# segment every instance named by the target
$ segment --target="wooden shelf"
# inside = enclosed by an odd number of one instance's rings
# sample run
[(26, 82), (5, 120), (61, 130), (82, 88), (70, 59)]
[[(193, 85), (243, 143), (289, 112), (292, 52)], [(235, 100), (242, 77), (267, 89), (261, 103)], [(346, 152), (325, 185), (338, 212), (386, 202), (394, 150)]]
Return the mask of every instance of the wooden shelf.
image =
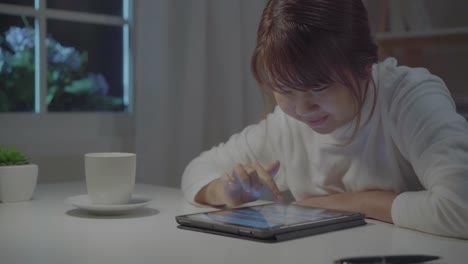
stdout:
[(385, 32), (376, 34), (375, 38), (378, 44), (382, 46), (391, 47), (403, 46), (406, 48), (422, 48), (430, 46), (439, 45), (462, 46), (466, 47), (468, 44), (468, 27), (460, 27), (458, 28), (436, 29), (426, 31), (412, 32)]
[(406, 32), (388, 32), (380, 33), (376, 34), (376, 39), (382, 41), (388, 40), (403, 39), (409, 39), (426, 38), (430, 39), (431, 38), (446, 37), (461, 36), (468, 36), (468, 27), (459, 27), (457, 28), (435, 29), (426, 31)]
[[(392, 0), (367, 0), (367, 3), (370, 8), (373, 21), (374, 38), (379, 48), (379, 59), (383, 60), (388, 57), (395, 57), (398, 61), (400, 65), (406, 65), (412, 67), (424, 67), (432, 70), (433, 63), (437, 65), (435, 74), (444, 78), (453, 78), (450, 82), (453, 88), (453, 92), (458, 91), (452, 95), (457, 106), (457, 111), (461, 114), (468, 120), (468, 94), (466, 89), (462, 88), (465, 84), (463, 72), (466, 67), (464, 62), (462, 66), (459, 64), (466, 60), (466, 52), (468, 49), (468, 25), (458, 23), (456, 27), (444, 28), (433, 28), (438, 24), (429, 17), (429, 23), (424, 23), (417, 26), (406, 20), (403, 28), (429, 28), (424, 30), (402, 31), (389, 31), (390, 28), (401, 28), (397, 20), (391, 19), (401, 19), (409, 14), (394, 8), (390, 10), (390, 4)], [(439, 18), (452, 16), (445, 10), (439, 10), (433, 9), (431, 13), (439, 13)], [(448, 61), (448, 57), (441, 58), (447, 54), (450, 56), (461, 56), (456, 58), (455, 65)], [(428, 17), (432, 14), (426, 10)], [(409, 2), (410, 0), (394, 0)], [(456, 75), (451, 73), (456, 70)]]

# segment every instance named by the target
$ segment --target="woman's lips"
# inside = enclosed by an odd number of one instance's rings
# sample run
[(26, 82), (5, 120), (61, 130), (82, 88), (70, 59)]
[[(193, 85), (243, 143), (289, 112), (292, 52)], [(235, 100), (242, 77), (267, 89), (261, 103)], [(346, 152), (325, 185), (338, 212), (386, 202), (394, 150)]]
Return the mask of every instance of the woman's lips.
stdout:
[(325, 123), (328, 118), (329, 115), (327, 115), (318, 119), (305, 120), (303, 121), (311, 127), (315, 127), (320, 126), (324, 123)]

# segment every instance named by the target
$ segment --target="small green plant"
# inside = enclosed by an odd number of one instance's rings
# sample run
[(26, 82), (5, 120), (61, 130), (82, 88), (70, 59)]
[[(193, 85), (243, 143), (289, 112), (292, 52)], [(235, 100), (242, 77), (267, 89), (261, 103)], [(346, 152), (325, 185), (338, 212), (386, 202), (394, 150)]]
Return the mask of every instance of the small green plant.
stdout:
[(3, 146), (0, 146), (0, 166), (9, 166), (20, 165), (29, 164), (29, 158), (25, 155), (13, 147), (8, 148)]

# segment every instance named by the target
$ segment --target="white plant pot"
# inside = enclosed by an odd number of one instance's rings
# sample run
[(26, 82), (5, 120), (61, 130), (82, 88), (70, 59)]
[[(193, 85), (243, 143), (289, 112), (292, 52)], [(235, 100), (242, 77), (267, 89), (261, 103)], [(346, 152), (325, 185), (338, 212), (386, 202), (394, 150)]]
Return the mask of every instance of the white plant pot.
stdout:
[(4, 166), (0, 166), (0, 201), (5, 202), (13, 202), (26, 201), (31, 199), (35, 189), (37, 183), (38, 173), (38, 166), (35, 164), (26, 164), (28, 165)]

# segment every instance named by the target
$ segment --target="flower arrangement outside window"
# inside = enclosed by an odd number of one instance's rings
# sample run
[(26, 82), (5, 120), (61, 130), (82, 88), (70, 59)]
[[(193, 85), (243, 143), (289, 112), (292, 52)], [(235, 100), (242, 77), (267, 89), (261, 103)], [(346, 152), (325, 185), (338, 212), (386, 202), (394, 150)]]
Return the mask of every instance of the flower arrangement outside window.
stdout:
[[(49, 35), (46, 40), (48, 70), (47, 75), (47, 90), (46, 101), (49, 111), (119, 111), (124, 109), (122, 98), (109, 96), (109, 85), (104, 75), (100, 73), (93, 73), (86, 70), (88, 58), (87, 52), (80, 52), (73, 47), (64, 46)], [(10, 27), (0, 38), (0, 112), (19, 111), (34, 111), (35, 81), (35, 41), (34, 30), (29, 27)]]

